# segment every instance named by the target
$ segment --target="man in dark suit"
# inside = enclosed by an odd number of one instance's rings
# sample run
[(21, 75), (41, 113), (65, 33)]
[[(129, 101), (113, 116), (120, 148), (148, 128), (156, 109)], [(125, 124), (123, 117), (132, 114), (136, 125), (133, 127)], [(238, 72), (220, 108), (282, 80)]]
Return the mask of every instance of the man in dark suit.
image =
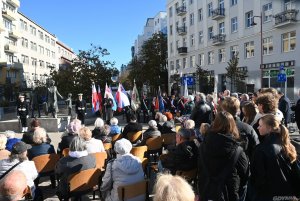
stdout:
[(79, 93), (78, 96), (78, 100), (76, 102), (75, 108), (77, 116), (77, 120), (78, 119), (80, 120), (82, 124), (84, 124), (86, 112), (86, 101), (82, 99), (83, 94), (81, 93)]
[(291, 122), (291, 104), (290, 99), (286, 96), (285, 95), (283, 92), (278, 92), (279, 96), (280, 96), (278, 108), (283, 114), (284, 118), (284, 123), (286, 127), (287, 125), (287, 124)]
[(28, 129), (27, 124), (27, 119), (29, 116), (28, 117), (29, 112), (28, 109), (28, 105), (26, 101), (24, 101), (25, 99), (24, 95), (20, 95), (19, 98), (19, 102), (17, 104), (17, 118), (20, 119), (22, 127), (21, 133), (22, 132), (27, 132)]

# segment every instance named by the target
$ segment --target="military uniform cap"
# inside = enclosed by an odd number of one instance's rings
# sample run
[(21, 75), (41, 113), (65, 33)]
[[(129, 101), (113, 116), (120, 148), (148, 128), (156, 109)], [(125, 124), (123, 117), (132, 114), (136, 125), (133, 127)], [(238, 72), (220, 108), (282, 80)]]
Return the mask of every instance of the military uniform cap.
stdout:
[(82, 96), (83, 94), (84, 93), (79, 93), (78, 96)]

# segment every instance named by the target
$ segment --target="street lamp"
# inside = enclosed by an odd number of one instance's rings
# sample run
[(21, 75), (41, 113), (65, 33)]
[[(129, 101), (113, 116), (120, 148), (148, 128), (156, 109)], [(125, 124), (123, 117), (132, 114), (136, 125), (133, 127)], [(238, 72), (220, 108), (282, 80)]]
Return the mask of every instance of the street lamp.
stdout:
[(263, 62), (263, 35), (262, 30), (263, 32), (262, 25), (262, 13), (258, 16), (253, 16), (253, 20), (251, 25), (254, 26), (258, 24), (255, 22), (254, 21), (255, 18), (259, 18), (260, 20), (260, 45), (261, 51), (260, 58), (261, 56), (260, 61), (260, 68), (262, 68)]

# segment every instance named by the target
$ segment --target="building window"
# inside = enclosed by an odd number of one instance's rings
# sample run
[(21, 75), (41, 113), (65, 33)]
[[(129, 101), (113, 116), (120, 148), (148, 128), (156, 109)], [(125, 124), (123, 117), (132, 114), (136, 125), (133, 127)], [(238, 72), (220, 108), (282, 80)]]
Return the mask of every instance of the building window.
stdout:
[(232, 6), (237, 4), (237, 0), (231, 0), (231, 6)]
[(225, 62), (225, 49), (223, 48), (224, 49), (219, 49), (219, 62)]
[(190, 0), (190, 4), (193, 4), (193, 0)]
[(214, 53), (215, 52), (211, 51), (209, 52), (208, 53), (208, 63), (209, 65), (214, 64)]
[(203, 11), (201, 7), (199, 10), (198, 8), (198, 21), (202, 21), (203, 19)]
[(184, 37), (182, 41), (183, 47), (187, 47), (186, 37), (185, 39)]
[(271, 21), (273, 16), (272, 11), (272, 3), (268, 3), (268, 4), (263, 5), (263, 21), (265, 22), (269, 22)]
[(266, 37), (268, 38), (264, 38), (263, 41), (263, 55), (268, 55), (272, 54), (273, 50), (273, 37)]
[(190, 35), (190, 45), (191, 47), (194, 46), (194, 34)]
[(253, 26), (253, 11), (250, 11), (246, 13), (245, 16), (245, 24), (246, 28), (249, 28)]
[(176, 49), (180, 48), (179, 47), (179, 40), (177, 40), (176, 43)]
[(173, 43), (171, 41), (170, 46), (170, 53), (173, 53)]
[(211, 17), (212, 15), (213, 7), (212, 3), (213, 2), (209, 3), (207, 7), (208, 7), (208, 17)]
[(170, 35), (173, 35), (173, 25), (170, 25), (170, 29), (169, 27), (170, 31)]
[(238, 48), (239, 50), (238, 45), (234, 45), (236, 46), (231, 46), (230, 49), (230, 57), (233, 58), (233, 56), (237, 56), (239, 52)]
[(183, 68), (186, 68), (187, 66), (187, 58), (183, 58)]
[(199, 31), (199, 44), (202, 44), (203, 42), (203, 31)]
[(194, 25), (194, 13), (191, 13), (190, 16), (190, 24), (191, 26)]
[(204, 64), (204, 53), (200, 53), (202, 54), (199, 54), (199, 66), (203, 66)]
[(245, 57), (248, 58), (254, 57), (254, 41), (250, 41), (250, 42), (245, 43)]
[(282, 49), (283, 47), (282, 51), (284, 52), (287, 52), (294, 51), (296, 47), (296, 31), (291, 31), (293, 32), (290, 32), (282, 34)]
[(174, 70), (174, 61), (170, 61), (170, 70)]
[(231, 18), (231, 32), (234, 33), (238, 31), (238, 26), (237, 17), (233, 17), (235, 18)]
[(208, 39), (211, 40), (212, 40), (213, 36), (213, 27), (209, 27), (208, 30)]
[(176, 61), (176, 69), (180, 69), (180, 60), (178, 58)]
[(195, 67), (195, 55), (191, 56), (190, 57), (190, 67), (193, 68)]
[(51, 39), (51, 45), (54, 46), (55, 46), (55, 40), (53, 39)]
[(225, 29), (224, 22), (220, 22), (222, 23), (219, 23), (219, 34), (224, 34), (225, 33)]
[(296, 9), (296, 4), (295, 0), (284, 0), (284, 7), (285, 11), (288, 10)]
[(173, 15), (173, 14), (172, 10), (173, 12), (172, 5), (169, 9), (169, 17), (172, 17)]

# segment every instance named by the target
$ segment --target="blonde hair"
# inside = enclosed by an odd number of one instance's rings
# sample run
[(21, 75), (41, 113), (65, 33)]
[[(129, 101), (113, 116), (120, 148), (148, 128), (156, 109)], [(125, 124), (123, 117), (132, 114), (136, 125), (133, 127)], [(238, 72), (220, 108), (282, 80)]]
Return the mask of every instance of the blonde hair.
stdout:
[(45, 129), (43, 128), (38, 127), (38, 128), (35, 129), (33, 136), (33, 142), (36, 144), (41, 144), (47, 142), (47, 134)]
[(91, 130), (87, 127), (84, 127), (80, 129), (79, 132), (79, 136), (85, 140), (86, 141), (88, 141), (92, 138), (92, 134)]
[(155, 194), (153, 200), (154, 201), (194, 201), (195, 199), (195, 195), (192, 189), (192, 187), (188, 184), (186, 180), (179, 176), (175, 176), (168, 174), (163, 174), (158, 177), (158, 178), (154, 187), (154, 190)]
[(7, 141), (7, 137), (3, 134), (0, 134), (0, 150), (4, 150), (6, 146)]
[(184, 126), (186, 129), (194, 129), (195, 125), (195, 124), (194, 120), (189, 119), (185, 121)]
[(200, 133), (203, 135), (207, 134), (210, 127), (210, 124), (206, 123), (201, 123), (200, 129)]
[(288, 129), (283, 125), (282, 125), (278, 119), (275, 115), (270, 114), (264, 116), (260, 119), (265, 125), (271, 128), (271, 133), (276, 133), (280, 138), (281, 145), (285, 154), (288, 156), (292, 164), (297, 158), (297, 153), (295, 147), (291, 144), (290, 140), (289, 133)]

